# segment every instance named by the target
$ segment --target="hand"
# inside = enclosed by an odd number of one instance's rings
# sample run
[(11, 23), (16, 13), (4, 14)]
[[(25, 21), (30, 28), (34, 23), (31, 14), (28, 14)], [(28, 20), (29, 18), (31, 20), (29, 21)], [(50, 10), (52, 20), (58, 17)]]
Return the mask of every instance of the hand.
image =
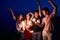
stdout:
[(39, 0), (35, 0), (38, 2), (39, 2)]
[(30, 33), (33, 33), (33, 31), (30, 31)]
[(47, 0), (50, 1), (52, 0)]
[(39, 5), (39, 0), (36, 0), (38, 5)]
[(10, 10), (12, 10), (12, 8), (7, 8)]
[(51, 2), (51, 0), (47, 0), (50, 2)]
[(33, 15), (32, 11), (31, 13), (30, 11), (29, 14)]

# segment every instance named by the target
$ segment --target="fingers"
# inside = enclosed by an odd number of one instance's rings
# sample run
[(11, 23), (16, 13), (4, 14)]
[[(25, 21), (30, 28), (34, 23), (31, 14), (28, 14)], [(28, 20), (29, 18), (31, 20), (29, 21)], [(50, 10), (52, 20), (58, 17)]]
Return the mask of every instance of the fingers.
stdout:
[(36, 1), (39, 6), (39, 0), (36, 0)]
[(38, 2), (39, 2), (39, 0), (35, 0)]
[(48, 0), (48, 2), (51, 2), (51, 0)]
[(10, 10), (12, 10), (12, 8), (7, 8)]

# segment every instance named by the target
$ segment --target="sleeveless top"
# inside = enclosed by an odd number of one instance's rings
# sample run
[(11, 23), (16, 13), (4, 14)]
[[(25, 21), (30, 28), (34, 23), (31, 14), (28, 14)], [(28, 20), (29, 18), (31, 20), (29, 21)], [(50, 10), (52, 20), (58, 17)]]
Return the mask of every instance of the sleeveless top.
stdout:
[(16, 28), (18, 32), (24, 32), (25, 28), (25, 24), (24, 21), (22, 21), (18, 24), (17, 22), (16, 24)]

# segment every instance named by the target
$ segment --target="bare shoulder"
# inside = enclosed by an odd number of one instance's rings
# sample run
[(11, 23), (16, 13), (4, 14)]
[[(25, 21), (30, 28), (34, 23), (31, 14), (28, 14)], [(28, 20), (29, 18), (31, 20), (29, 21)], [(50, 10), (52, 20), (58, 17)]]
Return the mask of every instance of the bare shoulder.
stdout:
[(46, 17), (42, 18), (42, 22), (44, 22), (46, 18), (44, 18)]
[(43, 21), (47, 18), (45, 17), (41, 19), (43, 20)]

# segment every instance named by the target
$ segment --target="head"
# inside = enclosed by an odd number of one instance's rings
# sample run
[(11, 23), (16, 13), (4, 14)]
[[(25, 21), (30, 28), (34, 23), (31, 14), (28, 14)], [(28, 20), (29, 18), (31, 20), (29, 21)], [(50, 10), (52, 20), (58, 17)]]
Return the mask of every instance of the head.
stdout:
[(42, 11), (43, 15), (46, 16), (48, 15), (49, 9), (46, 7), (47, 8), (43, 8)]
[(35, 18), (38, 18), (39, 14), (39, 11), (37, 9), (34, 13)]
[(22, 20), (23, 16), (22, 14), (18, 14), (17, 19), (18, 20)]
[(26, 15), (26, 19), (30, 19), (29, 11)]

